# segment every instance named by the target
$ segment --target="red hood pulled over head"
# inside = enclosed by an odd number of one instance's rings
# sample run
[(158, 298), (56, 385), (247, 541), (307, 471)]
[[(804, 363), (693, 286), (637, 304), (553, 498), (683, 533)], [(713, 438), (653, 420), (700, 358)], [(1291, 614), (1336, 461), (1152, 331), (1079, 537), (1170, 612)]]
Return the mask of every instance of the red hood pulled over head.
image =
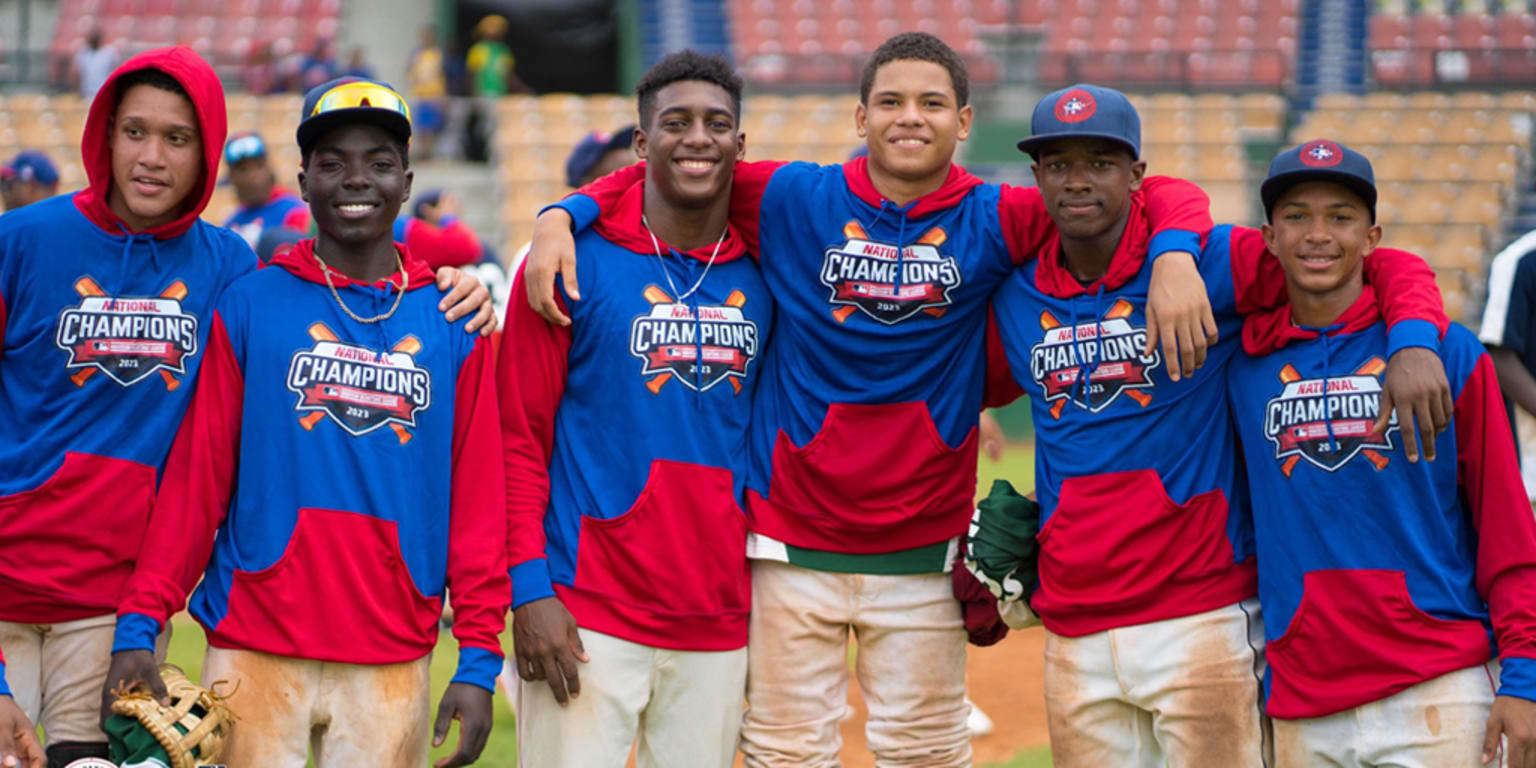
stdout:
[(113, 180), (110, 136), (110, 123), (117, 101), (117, 81), (126, 74), (143, 69), (157, 69), (176, 79), (190, 96), (198, 120), (204, 158), (204, 170), (199, 188), (188, 194), (198, 198), (196, 204), (184, 210), (177, 219), (144, 231), (160, 239), (174, 237), (187, 231), (207, 206), (215, 189), (220, 156), (227, 135), (227, 118), (223, 88), (212, 67), (189, 47), (177, 46), (149, 50), (130, 58), (115, 70), (98, 91), (89, 110), (82, 137), (82, 160), (90, 185), (73, 196), (76, 206), (93, 222), (112, 234), (122, 234), (128, 227), (109, 208), (108, 201)]

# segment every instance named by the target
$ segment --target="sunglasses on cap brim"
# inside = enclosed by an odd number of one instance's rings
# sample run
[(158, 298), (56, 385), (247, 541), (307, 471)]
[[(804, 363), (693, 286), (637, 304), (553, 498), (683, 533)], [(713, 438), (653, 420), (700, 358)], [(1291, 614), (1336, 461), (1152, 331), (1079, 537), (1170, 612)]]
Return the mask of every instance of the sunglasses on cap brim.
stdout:
[(259, 136), (247, 135), (235, 139), (229, 142), (225, 151), (226, 160), (231, 164), (235, 164), (245, 160), (265, 156), (264, 142)]
[(310, 113), (311, 117), (337, 110), (359, 108), (373, 108), (397, 112), (410, 121), (411, 115), (410, 109), (404, 98), (391, 89), (375, 84), (363, 82), (345, 83), (331, 89), (321, 96)]

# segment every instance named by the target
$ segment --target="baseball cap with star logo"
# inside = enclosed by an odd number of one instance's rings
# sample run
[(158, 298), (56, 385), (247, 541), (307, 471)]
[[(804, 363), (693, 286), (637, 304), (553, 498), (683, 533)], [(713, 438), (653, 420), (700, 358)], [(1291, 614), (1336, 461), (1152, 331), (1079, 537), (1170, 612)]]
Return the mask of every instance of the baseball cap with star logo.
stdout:
[(1276, 203), (1286, 190), (1300, 183), (1317, 180), (1330, 181), (1344, 185), (1360, 196), (1366, 204), (1374, 224), (1376, 214), (1377, 192), (1372, 165), (1364, 155), (1340, 144), (1326, 139), (1315, 139), (1283, 151), (1273, 159), (1267, 176), (1261, 187), (1261, 197), (1266, 213), (1266, 218), (1270, 219)]
[(1031, 136), (1018, 142), (1020, 151), (1035, 157), (1046, 143), (1061, 138), (1099, 138), (1121, 143), (1129, 149), (1134, 157), (1139, 158), (1141, 132), (1139, 115), (1127, 97), (1118, 90), (1089, 84), (1078, 84), (1047, 95), (1035, 107), (1031, 122)]

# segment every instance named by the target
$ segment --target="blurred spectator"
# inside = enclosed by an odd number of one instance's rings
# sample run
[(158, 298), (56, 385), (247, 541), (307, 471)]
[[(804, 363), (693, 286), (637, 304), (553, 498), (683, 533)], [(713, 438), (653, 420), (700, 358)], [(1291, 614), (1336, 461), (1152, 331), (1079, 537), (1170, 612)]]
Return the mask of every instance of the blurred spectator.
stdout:
[(254, 247), (261, 264), (269, 263), (277, 251), (311, 236), (309, 232), (279, 226), (264, 229)]
[(437, 132), (442, 128), (447, 90), (443, 52), (439, 45), (435, 27), (427, 25), (421, 29), (418, 47), (411, 55), (407, 65), (407, 79), (408, 97), (412, 111), (413, 146), (412, 156), (426, 160), (432, 156)]
[(451, 193), (440, 190), (428, 190), (419, 197), (411, 215), (403, 215), (395, 221), (394, 239), (407, 245), (412, 253), (424, 259), (435, 270), (442, 266), (464, 266), (479, 261), (485, 251), (476, 233), (458, 218), (459, 200)]
[(272, 43), (263, 41), (254, 46), (250, 57), (242, 72), (243, 85), (248, 93), (262, 96), (280, 91), (280, 85)]
[(306, 56), (294, 50), (294, 43), (289, 37), (275, 39), (272, 45), (272, 57), (275, 75), (275, 92), (289, 92), (300, 90), (300, 76)]
[(529, 92), (529, 88), (518, 79), (515, 73), (515, 58), (504, 40), (508, 24), (507, 19), (498, 14), (484, 16), (474, 27), (473, 36), (476, 41), (469, 49), (466, 64), (472, 85), (472, 95), (479, 97), (499, 97), (511, 92)]
[(578, 188), (613, 171), (638, 162), (632, 147), (635, 125), (626, 125), (611, 133), (593, 132), (582, 139), (568, 156), (565, 169), (566, 184), (573, 189)]
[(115, 47), (103, 45), (102, 31), (98, 29), (92, 29), (86, 40), (86, 46), (76, 53), (73, 60), (74, 78), (78, 85), (78, 91), (85, 102), (90, 103), (99, 89), (118, 64), (118, 54)]
[(255, 250), (265, 229), (281, 227), (305, 232), (309, 227), (309, 211), (302, 198), (277, 184), (262, 138), (256, 132), (241, 132), (231, 136), (226, 144), (224, 156), (229, 168), (228, 180), (234, 188), (239, 207), (223, 225), (239, 233)]
[[(480, 238), (465, 225), (457, 224), (479, 242), (480, 254), (476, 262), (463, 264), (462, 269), (478, 278), (483, 285), (490, 291), (498, 318), (504, 317), (507, 298), (510, 292), (510, 278), (500, 261), (499, 255), (489, 243)], [(420, 244), (422, 236), (431, 237), (434, 228), (440, 231), (450, 225), (443, 223), (458, 209), (458, 201), (452, 194), (440, 189), (430, 189), (417, 198), (411, 214), (419, 223), (420, 231), (412, 231)], [(402, 224), (397, 223), (396, 237), (400, 236)], [(462, 247), (461, 240), (457, 247)]]
[(1536, 414), (1536, 351), (1536, 231), (1532, 231), (1515, 240), (1492, 259), (1487, 285), (1487, 298), (1479, 336), (1488, 350), (1509, 410), (1509, 420), (1516, 434), (1523, 478), (1529, 497), (1536, 501), (1536, 428), (1531, 417)]
[(299, 73), (299, 91), (305, 92), (314, 87), (329, 82), (339, 76), (340, 66), (337, 60), (332, 41), (322, 37), (316, 41), (314, 49), (303, 59)]
[(352, 48), (346, 70), (345, 75), (365, 79), (375, 79), (373, 67), (367, 63), (365, 51), (361, 46)]
[(35, 150), (23, 150), (17, 156), (0, 168), (0, 199), (3, 199), (4, 210), (10, 211), (57, 195), (59, 178), (57, 170), (46, 154)]

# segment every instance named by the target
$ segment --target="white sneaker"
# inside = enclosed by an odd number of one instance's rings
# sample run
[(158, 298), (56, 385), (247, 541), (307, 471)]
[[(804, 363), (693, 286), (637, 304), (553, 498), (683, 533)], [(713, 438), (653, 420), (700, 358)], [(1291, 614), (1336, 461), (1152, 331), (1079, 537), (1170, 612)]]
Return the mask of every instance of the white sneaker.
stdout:
[(971, 708), (966, 722), (968, 729), (973, 737), (982, 737), (991, 733), (994, 729), (994, 722), (967, 697), (965, 701)]

